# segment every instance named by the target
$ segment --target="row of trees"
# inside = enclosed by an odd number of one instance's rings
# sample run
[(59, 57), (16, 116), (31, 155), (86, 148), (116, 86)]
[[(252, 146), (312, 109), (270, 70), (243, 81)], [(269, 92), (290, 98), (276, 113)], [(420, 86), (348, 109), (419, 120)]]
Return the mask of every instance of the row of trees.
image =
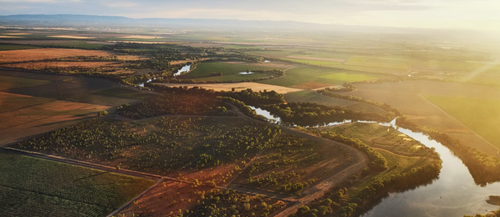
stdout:
[(397, 125), (414, 131), (422, 132), (437, 141), (451, 150), (455, 155), (459, 157), (468, 168), (476, 184), (484, 185), (485, 184), (492, 181), (496, 181), (500, 179), (500, 160), (496, 158), (477, 150), (477, 149), (464, 145), (459, 141), (452, 138), (446, 134), (435, 130), (420, 126), (409, 120), (405, 115), (396, 120)]
[(321, 125), (326, 123), (342, 121), (346, 119), (359, 120), (367, 120), (385, 122), (392, 120), (396, 116), (392, 113), (381, 114), (377, 113), (369, 113), (361, 111), (354, 111), (338, 106), (327, 106), (314, 103), (302, 103), (298, 102), (296, 103), (264, 105), (260, 107), (267, 110), (272, 114), (281, 118), (283, 122), (290, 123), (294, 123), (303, 126), (312, 126)]

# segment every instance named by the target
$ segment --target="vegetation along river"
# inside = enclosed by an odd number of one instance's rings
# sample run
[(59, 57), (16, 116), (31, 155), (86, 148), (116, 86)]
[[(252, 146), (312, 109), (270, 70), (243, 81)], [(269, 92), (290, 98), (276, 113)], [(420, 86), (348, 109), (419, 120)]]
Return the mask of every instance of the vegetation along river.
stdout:
[[(476, 185), (468, 169), (459, 158), (453, 155), (450, 150), (438, 142), (430, 139), (426, 135), (402, 128), (396, 126), (394, 120), (390, 123), (378, 123), (385, 126), (391, 126), (428, 147), (433, 148), (439, 153), (443, 162), (441, 171), (439, 177), (430, 184), (400, 193), (392, 193), (372, 209), (363, 215), (363, 217), (385, 217), (389, 216), (422, 217), (460, 217), (464, 215), (474, 215), (477, 213), (485, 213), (492, 210), (498, 210), (497, 206), (489, 204), (486, 201), (490, 195), (500, 195), (500, 183), (498, 182), (484, 186)], [(251, 107), (260, 115), (264, 116), (274, 123), (279, 123), (280, 119), (274, 116), (267, 111), (259, 108)], [(352, 122), (349, 120), (327, 124), (329, 126)], [(365, 121), (369, 123), (376, 123), (374, 122)]]

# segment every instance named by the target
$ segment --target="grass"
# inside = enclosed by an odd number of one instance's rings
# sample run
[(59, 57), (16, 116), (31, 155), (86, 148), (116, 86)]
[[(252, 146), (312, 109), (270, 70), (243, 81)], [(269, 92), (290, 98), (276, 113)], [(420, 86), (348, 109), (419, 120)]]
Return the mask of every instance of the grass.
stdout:
[(387, 150), (399, 154), (408, 155), (423, 156), (427, 154), (427, 150), (418, 147), (424, 146), (422, 144), (401, 133), (392, 127), (388, 127), (377, 124), (365, 123), (354, 123), (349, 125), (330, 128), (326, 128), (325, 130), (330, 132), (334, 132), (340, 134), (347, 137), (360, 139), (364, 143), (373, 147)]
[(3, 44), (1, 45), (0, 46), (0, 51), (15, 50), (27, 49), (31, 49), (38, 48), (38, 47), (26, 45), (21, 45), (7, 44)]
[(356, 197), (360, 190), (369, 185), (372, 181), (379, 180), (383, 180), (390, 179), (394, 175), (405, 173), (410, 173), (411, 169), (423, 166), (433, 161), (437, 161), (437, 159), (430, 158), (412, 157), (408, 157), (394, 154), (390, 152), (383, 150), (377, 150), (387, 161), (387, 165), (389, 169), (386, 170), (366, 180), (358, 185), (350, 191), (349, 197), (356, 198)]
[(118, 97), (134, 99), (147, 99), (154, 95), (138, 91), (132, 90), (128, 88), (119, 87), (115, 87), (113, 88), (112, 88), (100, 91), (94, 94), (102, 95), (107, 96)]
[(104, 216), (110, 213), (154, 183), (153, 181), (80, 167), (3, 152), (0, 152), (0, 170), (2, 174), (0, 178), (0, 216), (19, 216)]
[(360, 81), (373, 80), (378, 78), (380, 76), (375, 76), (366, 74), (362, 74), (348, 73), (343, 72), (341, 73), (337, 73), (321, 76), (319, 77), (321, 78), (325, 78), (339, 81), (350, 82), (356, 82)]
[(433, 96), (426, 96), (424, 97), (452, 116), (495, 146), (500, 147), (500, 138), (498, 135), (498, 130), (500, 127), (500, 100), (475, 98), (455, 97)]
[[(335, 69), (323, 68), (311, 66), (304, 66), (302, 65), (287, 71), (286, 76), (276, 79), (261, 81), (258, 82), (267, 84), (283, 86), (288, 87), (304, 83), (311, 82), (315, 82), (331, 84), (333, 85), (338, 84), (342, 84), (349, 81), (353, 81), (363, 79), (369, 80), (377, 77), (371, 75), (360, 73), (353, 73), (342, 71)], [(328, 77), (326, 80), (324, 76)]]
[(329, 67), (330, 66), (342, 64), (340, 62), (324, 61), (314, 60), (296, 59), (282, 58), (282, 60), (285, 60), (299, 63), (312, 65), (319, 66)]
[(0, 90), (4, 90), (8, 89), (25, 87), (36, 86), (48, 83), (49, 81), (45, 80), (31, 79), (16, 77), (4, 76), (0, 76)]
[[(237, 64), (221, 62), (206, 62), (197, 65), (195, 69), (188, 73), (178, 77), (184, 79), (194, 79), (198, 81), (211, 81), (215, 80), (224, 81), (240, 81), (249, 79), (253, 79), (265, 77), (269, 77), (269, 74), (259, 73), (247, 75), (240, 75), (239, 72), (245, 72), (248, 70), (257, 69), (268, 70), (273, 69), (269, 67), (248, 65), (246, 64)], [(222, 73), (222, 76), (215, 76), (209, 77), (211, 73)]]
[(300, 92), (296, 92), (285, 94), (285, 100), (288, 102), (308, 102), (321, 104), (331, 106), (347, 106), (357, 104), (357, 102), (342, 99), (325, 96), (319, 94), (314, 91), (298, 91)]

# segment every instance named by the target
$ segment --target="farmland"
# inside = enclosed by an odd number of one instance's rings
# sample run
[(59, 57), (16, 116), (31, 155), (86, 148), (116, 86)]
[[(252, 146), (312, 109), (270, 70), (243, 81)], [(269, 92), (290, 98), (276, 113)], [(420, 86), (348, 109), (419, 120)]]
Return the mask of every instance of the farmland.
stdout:
[[(242, 161), (247, 161), (268, 144), (270, 139), (278, 134), (278, 129), (266, 127), (249, 123), (240, 119), (220, 117), (194, 118), (167, 117), (135, 122), (93, 120), (85, 122), (19, 143), (15, 147), (89, 161), (136, 170), (157, 174), (178, 176), (180, 174), (198, 173), (198, 180), (216, 179), (217, 183), (223, 183), (236, 172), (235, 167), (240, 166)], [(204, 168), (221, 168), (221, 173), (199, 173)], [(70, 145), (67, 141), (76, 141)]]
[[(205, 62), (197, 65), (195, 69), (188, 73), (178, 77), (181, 79), (195, 79), (195, 81), (216, 81), (214, 80), (223, 81), (241, 81), (257, 79), (267, 77), (269, 77), (269, 75), (265, 73), (243, 74), (240, 74), (240, 72), (246, 72), (250, 70), (268, 70), (273, 69), (265, 66), (258, 66), (246, 64), (236, 63), (214, 62)], [(211, 74), (217, 74), (221, 72), (221, 76), (214, 76)]]
[[(496, 100), (500, 99), (499, 91), (497, 87), (466, 84), (429, 81), (406, 81), (404, 82), (389, 82), (381, 84), (357, 84), (358, 90), (347, 93), (341, 93), (344, 95), (350, 95), (359, 96), (365, 99), (386, 103), (398, 109), (415, 123), (447, 133), (454, 138), (461, 140), (463, 144), (476, 148), (486, 153), (494, 155), (497, 153), (497, 149), (490, 145), (491, 141), (487, 142), (474, 134), (485, 136), (484, 132), (490, 132), (487, 128), (472, 128), (474, 125), (467, 125), (459, 114), (452, 114), (447, 112), (465, 111), (460, 107), (444, 109), (446, 107), (440, 108), (439, 101), (436, 101), (436, 105), (422, 96), (435, 96), (438, 92), (445, 102), (461, 103), (465, 109), (473, 106), (473, 104), (465, 106), (465, 101), (477, 99), (479, 103), (483, 98), (487, 106), (491, 104), (491, 108), (495, 107)], [(491, 127), (495, 125), (494, 117), (489, 116), (486, 118), (481, 119), (485, 125)], [(484, 115), (493, 113), (483, 111)], [(466, 124), (470, 129), (465, 128), (462, 124)], [(487, 130), (480, 134), (480, 129)], [(479, 114), (471, 110), (472, 114)], [(474, 122), (476, 127), (478, 126), (478, 122)], [(450, 100), (450, 99), (458, 98), (458, 100)]]
[(333, 132), (347, 137), (360, 139), (362, 142), (375, 148), (383, 149), (397, 154), (409, 156), (425, 156), (428, 152), (427, 148), (420, 143), (399, 132), (395, 129), (391, 127), (387, 127), (377, 124), (357, 123), (353, 123), (346, 126), (333, 127), (323, 129), (329, 132)]
[(0, 90), (5, 90), (14, 88), (27, 87), (40, 85), (48, 83), (50, 81), (45, 80), (29, 79), (17, 77), (4, 76), (0, 76)]
[(366, 74), (351, 72), (340, 71), (336, 69), (322, 68), (318, 67), (306, 66), (298, 66), (298, 67), (288, 70), (285, 77), (269, 80), (259, 81), (259, 83), (269, 84), (290, 87), (295, 85), (299, 85), (303, 83), (312, 82), (327, 83), (333, 85), (338, 85), (347, 82), (357, 81), (370, 80), (377, 78), (377, 76), (370, 75)]
[[(325, 30), (318, 34), (253, 30), (244, 32), (203, 30), (153, 30), (144, 32), (139, 28), (125, 32), (99, 28), (95, 31), (60, 29), (0, 29), (0, 66), (17, 68), (13, 71), (1, 70), (0, 76), (0, 145), (107, 166), (118, 172), (143, 172), (164, 176), (161, 182), (120, 212), (120, 216), (268, 216), (286, 210), (278, 216), (286, 216), (298, 211), (294, 216), (355, 216), (369, 209), (389, 192), (400, 192), (430, 183), (432, 179), (449, 174), (451, 169), (439, 174), (441, 163), (434, 151), (392, 127), (356, 122), (330, 127), (316, 127), (330, 122), (348, 119), (387, 122), (399, 116), (398, 126), (423, 131), (459, 156), (455, 165), (466, 165), (475, 182), (470, 189), (499, 177), (500, 160), (497, 155), (500, 142), (497, 138), (500, 104), (497, 53), (475, 49), (476, 45), (441, 47), (445, 37), (400, 36), (404, 33), (364, 34), (357, 30), (332, 34)], [(0, 178), (0, 189), (20, 204), (19, 209), (9, 209), (11, 201), (1, 198), (8, 211), (36, 213), (36, 209), (56, 207), (53, 216), (104, 216), (147, 187), (152, 182), (57, 163), (58, 167), (42, 163), (29, 162), (32, 170), (6, 168), (14, 161), (14, 155), (0, 152), (0, 157), (10, 160), (0, 167), (12, 174), (17, 170), (33, 183)], [(282, 126), (267, 123), (245, 104), (267, 110), (280, 118)], [(186, 63), (192, 64), (191, 72), (176, 77), (175, 72)], [(54, 193), (62, 192), (56, 202), (45, 199)], [(18, 196), (19, 184), (32, 187)], [(80, 196), (86, 187), (90, 196), (88, 200)], [(149, 183), (137, 188), (126, 186), (141, 182)], [(406, 207), (413, 201), (400, 200)], [(50, 179), (41, 176), (45, 170)], [(7, 191), (5, 186), (17, 187)], [(254, 70), (258, 73), (239, 73)], [(68, 208), (61, 211), (57, 205)], [(391, 106), (401, 111), (387, 109)]]
[(500, 118), (498, 111), (500, 111), (500, 99), (487, 99), (475, 98), (455, 97), (431, 96), (425, 96), (426, 98), (452, 116), (495, 146), (500, 147), (500, 138), (498, 138), (498, 133)]
[(30, 49), (28, 50), (20, 50), (4, 51), (0, 51), (0, 58), (1, 56), (0, 62), (13, 62), (32, 61), (57, 58), (77, 56), (98, 56), (105, 57), (111, 55), (108, 51), (96, 51), (73, 49)]
[(154, 183), (153, 181), (126, 176), (75, 166), (8, 153), (0, 150), (0, 169), (3, 173), (0, 177), (0, 216), (24, 216), (28, 215), (37, 216), (104, 216), (116, 209), (142, 191)]
[(300, 193), (316, 182), (325, 178), (333, 171), (353, 161), (353, 156), (350, 156), (343, 148), (336, 146), (331, 146), (310, 141), (306, 139), (295, 136), (287, 135), (283, 135), (275, 139), (274, 145), (264, 151), (254, 162), (249, 168), (244, 171), (236, 181), (235, 185), (248, 185), (257, 187), (261, 189), (266, 189), (283, 193), (300, 195)]
[(314, 91), (299, 91), (301, 92), (296, 92), (285, 94), (285, 100), (288, 102), (307, 102), (316, 103), (329, 106), (342, 106), (349, 109), (356, 111), (372, 112), (379, 113), (385, 113), (387, 112), (372, 105), (367, 104), (354, 101), (330, 97), (319, 94)]

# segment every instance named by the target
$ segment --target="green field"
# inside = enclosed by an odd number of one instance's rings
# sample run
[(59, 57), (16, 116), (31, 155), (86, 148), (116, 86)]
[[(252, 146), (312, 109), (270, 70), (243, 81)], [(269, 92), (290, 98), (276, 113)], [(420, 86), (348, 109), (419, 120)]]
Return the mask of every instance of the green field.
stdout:
[(500, 127), (500, 100), (488, 99), (457, 97), (431, 96), (426, 96), (424, 97), (433, 103), (452, 116), (495, 146), (500, 147), (500, 137), (498, 136)]
[(20, 217), (25, 216), (49, 216), (54, 217), (61, 216), (105, 216), (113, 211), (154, 183), (154, 181), (148, 180), (80, 167), (8, 153), (0, 151), (0, 216)]
[(7, 44), (3, 44), (1, 45), (0, 46), (0, 51), (15, 50), (29, 49), (40, 48), (38, 47), (26, 45), (21, 45)]
[(350, 82), (355, 82), (362, 81), (371, 80), (379, 78), (379, 76), (370, 75), (366, 74), (348, 73), (343, 72), (341, 73), (337, 73), (321, 76), (319, 77), (321, 78), (325, 78), (339, 81)]
[(0, 76), (0, 90), (4, 90), (8, 89), (26, 87), (41, 85), (49, 82), (51, 81), (34, 79), (29, 79), (17, 77), (4, 76)]
[[(270, 74), (264, 73), (259, 73), (244, 75), (238, 74), (241, 72), (245, 72), (248, 70), (258, 69), (263, 70), (270, 70), (274, 68), (260, 66), (256, 66), (245, 64), (236, 64), (220, 62), (203, 62), (205, 63), (198, 64), (194, 70), (184, 75), (178, 77), (181, 79), (193, 79), (197, 81), (216, 81), (214, 80), (223, 81), (239, 81), (256, 79), (270, 76)], [(211, 73), (222, 73), (222, 76), (210, 76)]]
[[(344, 71), (346, 70), (341, 71), (336, 69), (332, 69), (316, 67), (312, 66), (306, 66), (302, 65), (287, 71), (285, 76), (277, 79), (267, 80), (258, 82), (262, 83), (283, 86), (288, 87), (308, 82), (317, 82), (331, 84), (342, 84), (346, 82), (354, 81), (358, 81), (361, 79), (370, 80), (379, 76), (360, 73), (349, 73)], [(324, 76), (326, 76), (326, 80)]]
[(306, 90), (307, 91), (302, 91), (289, 93), (285, 94), (285, 100), (288, 102), (308, 102), (321, 104), (329, 106), (347, 106), (356, 104), (359, 102), (352, 101), (336, 98), (326, 96), (319, 94), (314, 91), (310, 91)]
[(297, 59), (282, 58), (282, 60), (285, 60), (299, 63), (312, 65), (319, 66), (329, 67), (330, 66), (342, 64), (340, 62), (324, 61), (313, 60)]

